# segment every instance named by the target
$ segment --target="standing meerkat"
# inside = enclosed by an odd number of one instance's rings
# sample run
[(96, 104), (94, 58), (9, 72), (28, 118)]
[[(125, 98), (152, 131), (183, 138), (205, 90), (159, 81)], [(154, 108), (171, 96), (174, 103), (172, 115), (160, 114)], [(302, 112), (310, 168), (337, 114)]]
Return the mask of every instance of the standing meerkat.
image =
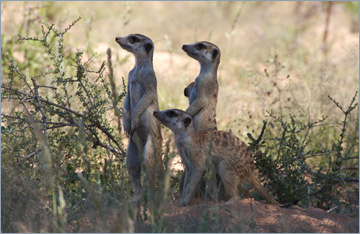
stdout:
[[(184, 97), (185, 95), (188, 99), (190, 96), (190, 94), (195, 84), (195, 82), (191, 82), (184, 90)], [(250, 195), (245, 187), (241, 184), (239, 185), (239, 189), (241, 193), (245, 198), (249, 198), (250, 196)], [(225, 190), (223, 186), (220, 186), (219, 189), (220, 189), (219, 191), (218, 198), (221, 199), (225, 198)], [(180, 183), (180, 188), (182, 188), (184, 187), (184, 177), (182, 177)], [(220, 183), (220, 179), (217, 174), (217, 180), (216, 184), (218, 184)], [(201, 192), (197, 192), (197, 194), (205, 193), (203, 192), (205, 191), (199, 191)], [(215, 122), (216, 124), (216, 118), (215, 116), (215, 121), (211, 122), (213, 123)], [(201, 184), (205, 182), (202, 179)], [(201, 186), (202, 188), (205, 186)], [(182, 191), (181, 189), (179, 190)], [(195, 196), (197, 196), (196, 194)], [(216, 131), (216, 128), (215, 129)]]
[[(195, 81), (189, 84), (184, 90), (184, 95), (189, 98), (189, 106), (186, 111), (193, 119), (194, 127), (196, 131), (204, 131), (213, 129), (217, 130), (216, 117), (216, 110), (218, 90), (219, 88), (217, 78), (217, 71), (220, 61), (220, 49), (212, 43), (204, 41), (196, 42), (197, 43), (182, 46), (182, 48), (187, 54), (187, 55), (196, 60), (200, 63), (200, 72)], [(186, 187), (187, 180), (184, 181), (185, 178), (188, 178), (186, 165), (185, 169), (180, 181), (180, 193), (184, 187)], [(197, 193), (198, 194), (204, 193), (204, 181), (203, 181)]]
[[(154, 115), (159, 121), (173, 132), (175, 138), (175, 142), (179, 153), (182, 159), (187, 165), (190, 171), (190, 180), (181, 196), (180, 205), (187, 205), (191, 199), (195, 189), (206, 169), (206, 158), (210, 158), (223, 182), (226, 190), (231, 197), (226, 203), (228, 204), (239, 199), (238, 187), (242, 181), (246, 181), (252, 184), (253, 186), (260, 194), (264, 198), (271, 204), (279, 204), (265, 189), (259, 181), (255, 167), (251, 151), (245, 143), (235, 136), (227, 132), (213, 130), (196, 132), (192, 123), (192, 117), (184, 111), (176, 109), (162, 111), (155, 111)], [(207, 155), (211, 146), (211, 152)]]
[[(124, 49), (131, 53), (135, 56), (135, 65), (128, 75), (128, 85), (123, 110), (123, 124), (125, 132), (129, 135), (129, 142), (126, 154), (126, 164), (130, 179), (135, 188), (135, 196), (133, 201), (137, 201), (141, 198), (142, 192), (141, 177), (140, 179), (141, 169), (141, 157), (144, 160), (149, 179), (149, 187), (151, 195), (154, 195), (157, 168), (162, 170), (161, 157), (161, 147), (162, 141), (160, 125), (153, 116), (153, 112), (159, 110), (157, 92), (157, 82), (153, 66), (153, 57), (154, 45), (151, 39), (141, 34), (131, 34), (125, 37), (116, 37), (116, 42)], [(138, 142), (134, 137), (137, 136)], [(141, 156), (139, 155), (142, 152)]]
[(184, 91), (185, 96), (189, 96), (189, 107), (185, 110), (193, 119), (194, 127), (196, 131), (201, 131), (213, 129), (217, 130), (216, 119), (216, 110), (218, 91), (219, 88), (217, 78), (217, 72), (220, 61), (220, 49), (215, 45), (209, 42), (203, 41), (202, 42), (198, 42), (188, 45), (183, 45), (182, 48), (188, 55), (196, 60), (200, 63), (200, 73), (196, 78), (194, 84), (190, 84)]
[[(213, 43), (202, 41), (203, 42), (198, 42), (188, 45), (183, 45), (182, 49), (191, 57), (198, 61), (200, 64), (200, 72), (195, 81), (190, 83), (184, 90), (184, 95), (189, 98), (189, 106), (186, 111), (193, 119), (195, 131), (217, 130), (216, 111), (218, 92), (219, 88), (217, 78), (217, 72), (220, 61), (220, 49)], [(184, 177), (185, 179), (187, 170), (185, 167), (184, 175), (180, 181), (180, 192), (183, 187), (186, 187), (186, 182), (184, 186)], [(241, 184), (240, 186), (241, 193), (246, 197), (250, 196), (246, 189)], [(219, 193), (219, 197), (221, 200), (225, 196), (224, 189), (221, 185)], [(204, 181), (202, 181), (201, 192), (197, 192), (197, 194), (204, 193)], [(219, 177), (217, 179), (216, 184), (220, 183)]]

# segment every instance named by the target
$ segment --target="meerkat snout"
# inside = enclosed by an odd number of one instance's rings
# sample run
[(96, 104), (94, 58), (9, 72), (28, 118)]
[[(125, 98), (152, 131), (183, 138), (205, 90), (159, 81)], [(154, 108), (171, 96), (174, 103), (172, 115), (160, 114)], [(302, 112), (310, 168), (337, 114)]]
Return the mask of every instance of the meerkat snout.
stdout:
[(155, 117), (158, 115), (158, 111), (154, 111), (153, 114)]
[(115, 40), (115, 41), (119, 43), (120, 41), (120, 37), (116, 37)]

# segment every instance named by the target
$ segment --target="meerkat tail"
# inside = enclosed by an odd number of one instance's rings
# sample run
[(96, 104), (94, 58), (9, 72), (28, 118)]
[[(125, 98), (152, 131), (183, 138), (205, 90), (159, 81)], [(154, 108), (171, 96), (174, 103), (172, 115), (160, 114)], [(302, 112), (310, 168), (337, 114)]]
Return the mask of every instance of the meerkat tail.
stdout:
[(257, 191), (258, 191), (261, 196), (270, 203), (273, 204), (279, 204), (265, 189), (261, 184), (257, 177), (254, 175), (253, 177), (252, 175), (249, 181), (256, 190)]

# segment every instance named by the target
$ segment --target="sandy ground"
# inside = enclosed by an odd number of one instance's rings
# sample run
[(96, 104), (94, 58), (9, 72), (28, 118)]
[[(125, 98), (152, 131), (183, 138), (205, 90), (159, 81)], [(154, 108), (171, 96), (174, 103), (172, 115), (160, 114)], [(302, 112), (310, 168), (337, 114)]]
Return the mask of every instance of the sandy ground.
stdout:
[[(92, 230), (92, 222), (90, 217), (94, 215), (89, 213), (84, 215), (80, 220), (75, 221), (69, 225), (67, 231), (72, 232), (138, 232), (142, 233), (155, 232), (157, 227), (162, 226), (160, 230), (165, 232), (196, 233), (200, 232), (262, 233), (359, 233), (359, 219), (358, 215), (349, 216), (345, 214), (331, 213), (318, 208), (301, 208), (295, 205), (290, 208), (281, 208), (277, 206), (269, 204), (264, 201), (256, 201), (252, 198), (244, 199), (228, 205), (209, 201), (205, 202), (199, 198), (193, 200), (187, 207), (179, 207), (176, 201), (171, 201), (163, 208), (164, 212), (161, 216), (163, 220), (153, 220), (158, 224), (154, 225), (151, 224), (151, 216), (148, 209), (146, 213), (147, 219), (137, 223), (128, 217), (114, 213), (107, 218), (104, 225), (97, 226), (101, 229)], [(144, 219), (145, 218), (142, 205), (140, 214), (134, 209), (135, 217), (139, 215)]]
[[(214, 228), (213, 232), (217, 232), (216, 217), (218, 211), (218, 222), (222, 232), (291, 232), (311, 232), (318, 233), (341, 232), (358, 232), (359, 228), (358, 217), (352, 218), (346, 215), (333, 213), (329, 213), (321, 209), (315, 208), (302, 208), (295, 206), (288, 208), (282, 208), (262, 202), (255, 201), (252, 199), (245, 199), (229, 205), (220, 206), (220, 203), (210, 202), (205, 203), (200, 199), (195, 199), (188, 207), (178, 207), (175, 203), (170, 204), (166, 216), (169, 216), (170, 226), (170, 233), (174, 227), (185, 226), (184, 232), (201, 232), (201, 224), (203, 223), (204, 213), (207, 209), (209, 213), (209, 225)], [(147, 230), (138, 230), (142, 232)]]

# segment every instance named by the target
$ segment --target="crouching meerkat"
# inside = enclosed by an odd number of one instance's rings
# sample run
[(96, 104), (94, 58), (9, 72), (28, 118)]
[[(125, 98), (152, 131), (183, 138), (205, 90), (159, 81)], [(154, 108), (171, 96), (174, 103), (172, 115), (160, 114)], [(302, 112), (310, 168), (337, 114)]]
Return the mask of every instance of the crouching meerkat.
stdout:
[(141, 34), (131, 34), (124, 37), (116, 37), (116, 41), (121, 47), (135, 56), (135, 65), (128, 75), (128, 82), (127, 93), (123, 108), (123, 123), (124, 129), (129, 137), (129, 142), (126, 154), (126, 164), (130, 179), (135, 188), (135, 196), (132, 201), (137, 201), (141, 198), (142, 192), (142, 187), (140, 178), (141, 170), (141, 163), (143, 158), (149, 178), (149, 187), (151, 195), (154, 195), (157, 168), (162, 170), (161, 157), (161, 147), (162, 141), (160, 125), (153, 116), (153, 112), (159, 110), (157, 92), (157, 81), (153, 66), (153, 57), (154, 45), (151, 39)]
[[(218, 174), (223, 182), (226, 190), (231, 197), (226, 203), (228, 204), (239, 199), (238, 187), (242, 181), (246, 181), (252, 184), (262, 197), (272, 204), (279, 204), (265, 189), (259, 181), (255, 167), (251, 151), (245, 143), (235, 136), (227, 132), (213, 130), (196, 132), (193, 124), (192, 117), (184, 111), (176, 109), (162, 111), (155, 111), (154, 115), (159, 121), (173, 132), (175, 138), (175, 142), (179, 153), (184, 163), (186, 163), (190, 171), (190, 180), (181, 196), (180, 205), (186, 206), (191, 199), (195, 189), (206, 169), (206, 158), (209, 157), (216, 169)], [(212, 144), (210, 155), (206, 155), (210, 148), (210, 144)]]

